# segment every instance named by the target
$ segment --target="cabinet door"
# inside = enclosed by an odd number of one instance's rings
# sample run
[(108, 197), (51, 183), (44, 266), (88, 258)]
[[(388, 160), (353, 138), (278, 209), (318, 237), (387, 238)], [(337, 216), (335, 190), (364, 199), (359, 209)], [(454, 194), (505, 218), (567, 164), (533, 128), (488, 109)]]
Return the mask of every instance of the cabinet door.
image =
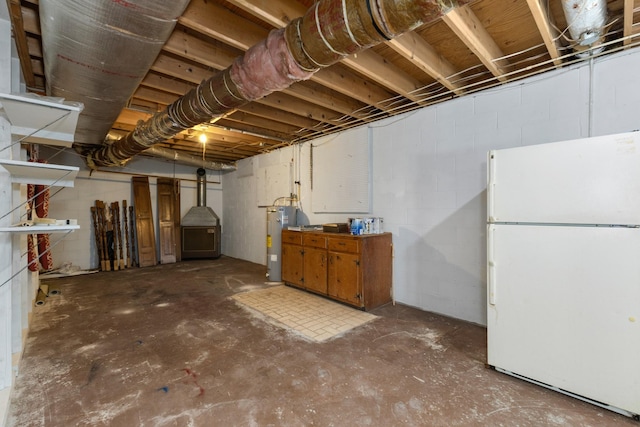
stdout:
[(333, 252), (329, 252), (328, 282), (328, 295), (335, 298), (358, 306), (362, 306), (362, 295), (360, 279), (360, 257), (356, 254)]
[(281, 272), (282, 280), (295, 286), (304, 287), (303, 276), (303, 254), (302, 247), (297, 245), (282, 244), (282, 250), (281, 254), (282, 258), (282, 270)]
[(323, 249), (305, 247), (304, 258), (304, 281), (305, 289), (318, 293), (327, 294), (327, 251)]

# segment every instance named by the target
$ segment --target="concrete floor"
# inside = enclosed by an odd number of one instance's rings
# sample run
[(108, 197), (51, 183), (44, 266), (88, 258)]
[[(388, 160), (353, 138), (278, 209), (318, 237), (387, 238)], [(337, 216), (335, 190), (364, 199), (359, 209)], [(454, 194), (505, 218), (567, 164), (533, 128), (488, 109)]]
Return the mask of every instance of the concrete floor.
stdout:
[(236, 293), (263, 288), (266, 267), (226, 257), (216, 260), (194, 261), (51, 280), (61, 285), (61, 295), (49, 297), (44, 306), (34, 308), (34, 318), (12, 398), (8, 426), (21, 426), (420, 426), (639, 426), (628, 418), (485, 368), (486, 334), (485, 328), (400, 305), (389, 305), (373, 311), (379, 318), (319, 344), (266, 321), (229, 298)]

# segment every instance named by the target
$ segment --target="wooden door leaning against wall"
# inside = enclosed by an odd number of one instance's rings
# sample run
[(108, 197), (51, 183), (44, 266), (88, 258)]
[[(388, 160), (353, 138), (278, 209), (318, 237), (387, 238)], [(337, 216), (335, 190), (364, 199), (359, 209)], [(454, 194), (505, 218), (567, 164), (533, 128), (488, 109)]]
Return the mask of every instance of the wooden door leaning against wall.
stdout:
[(179, 224), (180, 207), (176, 205), (179, 200), (179, 180), (171, 178), (157, 178), (157, 185), (158, 214), (159, 230), (160, 256), (160, 263), (164, 264), (169, 263), (174, 263), (178, 260), (178, 256), (177, 252), (179, 245), (176, 237), (180, 235), (176, 230), (176, 223)]
[(153, 221), (151, 201), (148, 176), (133, 176), (132, 183), (134, 195), (134, 199), (136, 222), (137, 248), (139, 263), (139, 267), (153, 266), (157, 264), (155, 233), (155, 229)]

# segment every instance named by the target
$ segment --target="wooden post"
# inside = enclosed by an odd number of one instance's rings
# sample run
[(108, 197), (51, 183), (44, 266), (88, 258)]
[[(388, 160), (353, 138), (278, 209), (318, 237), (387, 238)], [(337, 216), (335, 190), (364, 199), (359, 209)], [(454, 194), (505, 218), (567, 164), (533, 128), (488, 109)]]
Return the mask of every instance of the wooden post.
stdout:
[(123, 221), (125, 234), (126, 256), (126, 267), (129, 268), (132, 266), (131, 263), (130, 239), (129, 236), (129, 227), (127, 215), (127, 201), (123, 199)]
[(136, 236), (135, 233), (135, 210), (134, 206), (129, 206), (129, 214), (131, 233), (131, 241), (132, 265), (139, 266), (138, 258), (136, 250), (137, 247), (135, 243)]
[(123, 252), (123, 247), (122, 230), (121, 223), (119, 202), (114, 202), (115, 230), (118, 236), (117, 240), (118, 244), (118, 255), (119, 267), (122, 271), (125, 267)]
[(95, 205), (90, 208), (92, 216), (94, 233), (97, 249), (99, 260), (100, 270), (103, 271), (105, 270), (105, 263), (104, 259), (102, 241), (102, 237), (99, 226), (98, 221), (98, 216), (97, 211)]
[(104, 271), (111, 271), (111, 263), (109, 253), (108, 243), (107, 238), (107, 230), (108, 222), (106, 216), (106, 207), (103, 201), (96, 200), (96, 207), (98, 215), (101, 238), (103, 246), (103, 252), (105, 264), (105, 268)]

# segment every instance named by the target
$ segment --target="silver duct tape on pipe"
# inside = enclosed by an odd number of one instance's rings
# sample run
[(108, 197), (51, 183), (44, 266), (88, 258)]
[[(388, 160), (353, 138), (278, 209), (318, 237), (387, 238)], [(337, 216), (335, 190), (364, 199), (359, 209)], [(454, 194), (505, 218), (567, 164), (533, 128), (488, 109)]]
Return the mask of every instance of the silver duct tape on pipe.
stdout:
[(331, 65), (348, 55), (362, 50), (439, 18), (456, 5), (465, 4), (470, 0), (451, 1), (431, 0), (319, 0), (303, 17), (292, 21), (284, 29), (271, 31), (267, 39), (251, 48), (228, 68), (218, 73), (152, 117), (114, 144), (96, 149), (86, 154), (88, 167), (117, 166), (150, 147), (171, 137), (183, 130), (208, 121), (242, 105), (288, 87), (296, 82), (308, 79), (318, 70)]
[(233, 171), (237, 169), (236, 165), (232, 163), (215, 162), (206, 160), (204, 161), (198, 156), (187, 154), (163, 147), (153, 146), (143, 152), (143, 154), (147, 154), (152, 156), (174, 161), (177, 163), (185, 165), (201, 167), (206, 169), (218, 171)]
[(47, 88), (47, 94), (83, 103), (85, 107), (79, 117), (75, 137), (75, 142), (92, 144), (102, 141), (130, 97), (150, 67), (173, 30), (178, 19), (188, 4), (189, 0), (138, 0), (134, 2), (91, 0), (39, 0)]

